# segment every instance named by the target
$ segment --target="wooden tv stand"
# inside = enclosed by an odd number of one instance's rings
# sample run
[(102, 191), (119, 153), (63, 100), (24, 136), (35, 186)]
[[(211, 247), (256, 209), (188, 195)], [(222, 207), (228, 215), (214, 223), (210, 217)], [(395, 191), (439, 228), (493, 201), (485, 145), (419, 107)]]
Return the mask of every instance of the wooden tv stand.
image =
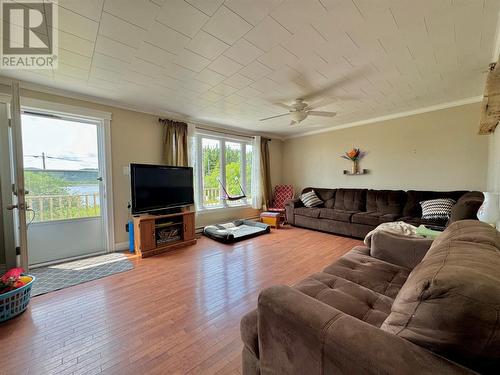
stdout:
[(134, 226), (134, 242), (135, 254), (140, 255), (144, 258), (182, 247), (192, 245), (196, 243), (195, 232), (195, 213), (190, 211), (176, 213), (163, 215), (142, 215), (133, 218)]

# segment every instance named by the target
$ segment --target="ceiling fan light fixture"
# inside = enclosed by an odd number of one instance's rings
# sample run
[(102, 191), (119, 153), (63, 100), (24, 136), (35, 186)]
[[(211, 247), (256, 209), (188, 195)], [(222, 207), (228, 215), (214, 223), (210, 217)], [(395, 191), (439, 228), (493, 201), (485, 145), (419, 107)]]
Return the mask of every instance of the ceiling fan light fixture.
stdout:
[(307, 117), (307, 113), (306, 112), (298, 111), (292, 111), (291, 113), (290, 111), (290, 116), (293, 121), (297, 122), (297, 123), (302, 121), (303, 120)]

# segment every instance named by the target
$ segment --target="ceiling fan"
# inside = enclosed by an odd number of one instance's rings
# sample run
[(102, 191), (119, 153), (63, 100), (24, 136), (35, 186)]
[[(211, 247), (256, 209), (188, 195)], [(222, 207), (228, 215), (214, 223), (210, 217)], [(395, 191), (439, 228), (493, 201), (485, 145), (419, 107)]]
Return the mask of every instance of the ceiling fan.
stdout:
[[(359, 79), (360, 75), (360, 70), (356, 70), (345, 75), (341, 78), (313, 92), (313, 86), (305, 76), (299, 73), (291, 78), (291, 81), (298, 83), (309, 91), (309, 94), (304, 95), (296, 99), (290, 106), (280, 102), (275, 102), (272, 104), (279, 106), (288, 110), (288, 113), (278, 115), (260, 119), (260, 121), (264, 121), (285, 116), (289, 116), (291, 120), (290, 125), (294, 125), (299, 123), (306, 119), (309, 115), (313, 116), (330, 117), (336, 116), (337, 112), (315, 111), (314, 109), (325, 106), (336, 99), (331, 99), (330, 95), (334, 90), (352, 81)], [(330, 97), (330, 101), (323, 101), (314, 105), (309, 104), (306, 102), (322, 96)], [(346, 99), (354, 99), (352, 98), (334, 95), (335, 98)]]
[(284, 108), (288, 109), (289, 112), (282, 114), (261, 119), (259, 121), (264, 121), (285, 116), (290, 116), (291, 121), (290, 125), (294, 125), (299, 123), (310, 115), (315, 116), (330, 117), (334, 117), (336, 114), (336, 112), (314, 111), (314, 108), (308, 104), (301, 98), (297, 98), (292, 105), (289, 106), (281, 103), (273, 103)]

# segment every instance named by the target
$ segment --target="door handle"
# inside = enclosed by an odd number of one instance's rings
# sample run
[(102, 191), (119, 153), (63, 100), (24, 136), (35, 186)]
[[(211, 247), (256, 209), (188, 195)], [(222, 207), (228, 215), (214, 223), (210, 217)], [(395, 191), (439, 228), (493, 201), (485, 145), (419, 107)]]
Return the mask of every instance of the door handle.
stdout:
[(7, 210), (11, 211), (15, 209), (25, 210), (29, 208), (30, 207), (26, 204), (9, 204), (11, 205), (7, 205), (6, 208)]

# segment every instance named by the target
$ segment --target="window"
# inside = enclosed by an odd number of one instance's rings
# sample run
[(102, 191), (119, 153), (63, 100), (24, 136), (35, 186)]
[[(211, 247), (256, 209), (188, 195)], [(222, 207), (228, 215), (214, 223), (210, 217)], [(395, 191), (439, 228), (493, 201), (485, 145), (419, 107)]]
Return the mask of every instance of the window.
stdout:
[(26, 197), (26, 201), (29, 207), (33, 209), (33, 222), (42, 222), (58, 220), (66, 220), (101, 216), (99, 179), (100, 175), (98, 161), (98, 128), (96, 124), (82, 122), (76, 119), (52, 118), (43, 115), (22, 113), (22, 118), (24, 173), (26, 190), (30, 192)]
[[(197, 153), (199, 162), (198, 173), (198, 200), (200, 204), (200, 209), (219, 208), (247, 205), (251, 204), (252, 164), (252, 146), (249, 140), (239, 140), (209, 135), (197, 134)], [(237, 200), (227, 200), (225, 188), (229, 196), (234, 197), (245, 195), (247, 197)]]

